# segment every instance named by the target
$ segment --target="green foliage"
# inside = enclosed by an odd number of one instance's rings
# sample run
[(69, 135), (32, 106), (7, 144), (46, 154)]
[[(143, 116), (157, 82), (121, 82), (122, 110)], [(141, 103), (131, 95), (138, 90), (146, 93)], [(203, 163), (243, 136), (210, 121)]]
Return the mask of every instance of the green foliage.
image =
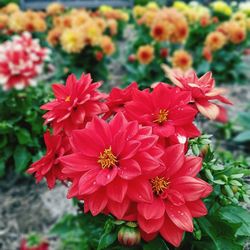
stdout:
[(233, 140), (239, 143), (249, 142), (250, 140), (250, 112), (241, 112), (238, 117), (238, 121), (243, 131), (237, 135)]
[(10, 3), (14, 3), (19, 4), (19, 0), (1, 0), (0, 3), (0, 7), (4, 7), (6, 5)]
[(0, 149), (1, 153), (0, 158), (0, 176), (2, 177), (7, 169), (9, 170), (13, 165), (16, 173), (23, 174), (31, 162), (41, 156), (43, 149), (43, 121), (42, 117), (43, 111), (40, 110), (40, 106), (45, 102), (48, 101), (50, 90), (50, 85), (46, 84), (41, 84), (35, 87), (28, 87), (20, 91), (15, 90), (5, 91), (0, 90)]

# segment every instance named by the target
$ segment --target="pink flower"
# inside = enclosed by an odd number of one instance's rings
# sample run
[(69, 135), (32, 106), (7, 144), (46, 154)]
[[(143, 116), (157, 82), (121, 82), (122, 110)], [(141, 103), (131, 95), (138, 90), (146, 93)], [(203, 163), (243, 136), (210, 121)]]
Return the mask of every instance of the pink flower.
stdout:
[(172, 70), (166, 66), (162, 66), (169, 79), (177, 86), (181, 89), (186, 91), (190, 91), (192, 96), (192, 101), (195, 105), (201, 114), (212, 120), (216, 120), (222, 122), (227, 122), (228, 119), (226, 110), (218, 104), (211, 102), (211, 100), (216, 100), (223, 103), (228, 104), (233, 104), (229, 100), (222, 96), (225, 92), (225, 90), (221, 88), (215, 88), (215, 81), (212, 77), (212, 73), (208, 72), (200, 78), (198, 78), (194, 70), (190, 70), (185, 73), (181, 72), (178, 70)]
[(91, 120), (93, 116), (101, 114), (106, 110), (106, 105), (102, 101), (105, 95), (96, 90), (101, 86), (101, 82), (92, 83), (92, 80), (90, 74), (82, 75), (79, 81), (73, 74), (68, 77), (66, 85), (58, 84), (53, 84), (52, 88), (56, 99), (48, 103), (41, 106), (41, 109), (49, 111), (42, 117), (45, 119), (45, 124), (49, 123), (52, 125), (54, 134), (57, 134), (63, 131), (69, 135), (73, 129), (84, 128), (87, 122)]
[(0, 45), (0, 84), (3, 85), (3, 89), (7, 90), (12, 88), (21, 89), (28, 86), (32, 86), (36, 85), (37, 81), (37, 77), (42, 73), (44, 66), (45, 60), (49, 59), (49, 55), (50, 51), (46, 48), (42, 48), (39, 44), (38, 40), (32, 38), (30, 33), (25, 32), (20, 36), (14, 36), (12, 41), (7, 41)]
[(152, 134), (152, 129), (149, 127), (143, 127), (139, 125), (137, 121), (128, 122), (121, 113), (119, 113), (108, 123), (97, 117), (87, 124), (85, 129), (73, 131), (71, 141), (73, 153), (69, 155), (59, 158), (64, 166), (63, 173), (68, 176), (72, 181), (72, 185), (68, 194), (68, 198), (77, 197), (84, 200), (85, 211), (86, 213), (89, 209), (94, 216), (101, 212), (108, 212), (119, 218), (123, 217), (130, 205), (131, 201), (152, 201), (152, 196), (151, 187), (147, 180), (153, 174), (161, 172), (163, 169), (160, 158), (164, 152), (156, 146), (158, 137)]

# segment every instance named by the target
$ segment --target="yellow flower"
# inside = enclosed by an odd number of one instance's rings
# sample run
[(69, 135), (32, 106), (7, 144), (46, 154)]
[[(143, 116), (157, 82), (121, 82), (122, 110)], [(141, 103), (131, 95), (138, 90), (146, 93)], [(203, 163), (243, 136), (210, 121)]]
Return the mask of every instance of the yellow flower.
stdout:
[(84, 39), (82, 32), (79, 32), (79, 29), (65, 29), (62, 34), (60, 39), (62, 47), (66, 52), (71, 53), (79, 53), (84, 47), (85, 46)]
[(58, 2), (55, 2), (51, 3), (47, 6), (46, 11), (48, 15), (56, 15), (60, 14), (64, 12), (64, 5)]
[(140, 46), (137, 52), (137, 57), (138, 61), (142, 64), (148, 64), (152, 62), (154, 58), (154, 47), (153, 47), (150, 45), (143, 45), (145, 46)]
[(246, 21), (247, 17), (247, 15), (245, 13), (241, 12), (237, 12), (233, 14), (231, 19), (234, 21), (239, 22)]
[(172, 64), (174, 68), (178, 68), (184, 71), (185, 71), (191, 68), (192, 64), (192, 57), (187, 51), (183, 50), (176, 50), (173, 55), (172, 60)]
[(218, 13), (221, 13), (227, 16), (230, 16), (232, 13), (232, 9), (226, 2), (222, 1), (216, 1), (212, 3), (211, 6), (214, 11)]
[(14, 3), (10, 3), (2, 9), (3, 13), (10, 14), (20, 11), (20, 9), (18, 5)]
[(214, 31), (207, 35), (205, 42), (205, 46), (211, 50), (211, 51), (215, 51), (220, 49), (225, 45), (227, 40), (225, 35), (222, 33), (218, 31)]
[(190, 6), (188, 6), (185, 2), (179, 1), (174, 1), (173, 7), (178, 10), (181, 11), (186, 11), (190, 10)]
[(27, 17), (24, 12), (14, 12), (14, 13), (10, 15), (8, 25), (9, 29), (14, 32), (20, 32), (24, 31), (27, 23), (28, 22)]
[(158, 10), (159, 8), (158, 4), (155, 2), (152, 1), (150, 2), (146, 5), (146, 8), (149, 10)]
[(97, 24), (97, 23), (92, 20), (90, 20), (87, 22), (81, 27), (80, 32), (84, 34), (85, 42), (93, 46), (93, 45), (97, 45), (99, 42), (100, 38), (102, 34), (102, 30), (100, 28)]
[(133, 16), (136, 18), (143, 16), (146, 11), (147, 11), (145, 7), (138, 5), (134, 7), (133, 10)]

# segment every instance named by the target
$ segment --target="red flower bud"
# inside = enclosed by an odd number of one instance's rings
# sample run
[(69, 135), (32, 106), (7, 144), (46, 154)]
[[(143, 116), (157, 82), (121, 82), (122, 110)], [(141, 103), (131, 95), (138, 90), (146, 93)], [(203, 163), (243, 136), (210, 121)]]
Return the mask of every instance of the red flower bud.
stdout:
[(133, 54), (131, 54), (130, 56), (129, 54), (128, 61), (132, 63), (136, 61), (136, 56)]
[(141, 240), (141, 236), (140, 232), (135, 223), (130, 222), (123, 226), (122, 226), (118, 233), (118, 241), (119, 241), (121, 245), (128, 246), (133, 246), (139, 244)]
[(166, 48), (162, 48), (160, 51), (160, 55), (162, 58), (166, 58), (168, 55), (168, 49)]
[(101, 51), (97, 51), (95, 55), (97, 61), (101, 61), (103, 58), (103, 53)]
[(45, 240), (41, 240), (41, 241), (37, 238), (38, 239), (34, 241), (34, 238), (31, 238), (35, 236), (33, 236), (29, 237), (32, 239), (22, 239), (21, 242), (20, 246), (20, 250), (47, 250), (49, 249), (49, 245), (47, 241)]

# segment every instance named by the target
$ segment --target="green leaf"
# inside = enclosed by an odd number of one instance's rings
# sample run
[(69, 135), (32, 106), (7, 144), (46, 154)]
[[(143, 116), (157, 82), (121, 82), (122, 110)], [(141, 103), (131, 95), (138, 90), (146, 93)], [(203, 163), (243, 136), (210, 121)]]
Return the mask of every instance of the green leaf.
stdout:
[(229, 205), (231, 206), (222, 207), (219, 212), (219, 217), (220, 215), (221, 219), (227, 221), (227, 222), (236, 224), (240, 224), (240, 226), (236, 232), (236, 236), (250, 236), (250, 213), (245, 209), (239, 206), (233, 205)]
[(117, 233), (106, 233), (102, 235), (99, 242), (97, 250), (100, 250), (105, 249), (111, 245), (116, 241), (117, 237)]
[(14, 152), (14, 156), (15, 168), (17, 173), (22, 173), (26, 169), (28, 164), (31, 159), (31, 155), (27, 150), (26, 148), (21, 146), (17, 146)]
[(243, 142), (250, 141), (250, 130), (246, 130), (248, 131), (245, 131), (237, 135), (234, 139), (234, 141), (239, 142)]
[(31, 136), (29, 131), (28, 130), (23, 128), (19, 128), (17, 132), (16, 133), (18, 141), (21, 145), (27, 144), (32, 142)]
[(0, 177), (4, 176), (5, 170), (5, 164), (3, 159), (0, 159)]
[(158, 237), (148, 243), (147, 243), (143, 246), (143, 250), (154, 250), (152, 249), (159, 250), (167, 250), (169, 249), (166, 243), (162, 238), (158, 236)]

